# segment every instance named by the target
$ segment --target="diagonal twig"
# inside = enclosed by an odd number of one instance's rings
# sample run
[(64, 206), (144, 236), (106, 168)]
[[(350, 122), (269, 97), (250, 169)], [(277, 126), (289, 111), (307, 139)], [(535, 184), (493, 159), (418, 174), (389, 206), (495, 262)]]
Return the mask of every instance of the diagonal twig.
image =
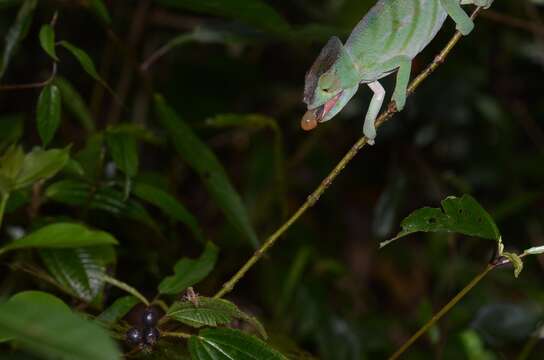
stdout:
[[(266, 240), (247, 261), (222, 287), (214, 296), (214, 298), (220, 298), (231, 291), (238, 282), (254, 264), (258, 262), (261, 258), (290, 227), (295, 222), (310, 208), (314, 205), (347, 165), (355, 156), (367, 143), (367, 139), (363, 136), (356, 142), (335, 167), (300, 207), (284, 224), (271, 235)], [(436, 70), (441, 65), (452, 50), (462, 37), (461, 33), (457, 31), (447, 44), (428, 67), (423, 70), (410, 84), (407, 91), (408, 96), (412, 94), (428, 76)], [(379, 127), (392, 118), (397, 111), (394, 101), (391, 101), (388, 105), (386, 110), (376, 119), (375, 126)], [(471, 19), (475, 19), (482, 8), (477, 7), (471, 15)]]

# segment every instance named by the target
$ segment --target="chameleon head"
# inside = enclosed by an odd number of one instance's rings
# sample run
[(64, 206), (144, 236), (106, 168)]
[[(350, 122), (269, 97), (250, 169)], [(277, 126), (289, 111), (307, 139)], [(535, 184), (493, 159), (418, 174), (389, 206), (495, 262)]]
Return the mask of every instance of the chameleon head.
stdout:
[(348, 102), (358, 89), (359, 83), (355, 72), (346, 70), (345, 59), (349, 56), (341, 42), (337, 37), (332, 37), (322, 50), (320, 54), (306, 75), (304, 93), (304, 100), (308, 110), (301, 121), (301, 125), (304, 130), (310, 130), (316, 127), (319, 122), (324, 122), (333, 118)]

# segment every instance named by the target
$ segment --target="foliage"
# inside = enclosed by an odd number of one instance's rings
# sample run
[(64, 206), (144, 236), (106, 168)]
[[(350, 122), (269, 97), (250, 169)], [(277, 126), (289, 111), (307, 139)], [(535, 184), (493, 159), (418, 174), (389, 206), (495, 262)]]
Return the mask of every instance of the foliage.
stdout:
[[(101, 359), (382, 359), (397, 351), (413, 360), (435, 356), (447, 359), (539, 359), (542, 352), (542, 257), (543, 252), (544, 134), (542, 121), (542, 1), (496, 2), (479, 16), (475, 31), (459, 43), (435, 72), (416, 88), (405, 109), (379, 129), (375, 147), (356, 145), (340, 160), (362, 133), (362, 118), (371, 97), (364, 86), (337, 118), (308, 134), (299, 130), (304, 75), (330, 35), (344, 39), (376, 0), (269, 1), (265, 0), (48, 1), (0, 0), (0, 311), (0, 352), (8, 358)], [(454, 34), (449, 19), (435, 40), (413, 61), (413, 78), (431, 62)], [(401, 346), (422, 323), (423, 327), (408, 350)], [(383, 83), (390, 94), (395, 76)]]

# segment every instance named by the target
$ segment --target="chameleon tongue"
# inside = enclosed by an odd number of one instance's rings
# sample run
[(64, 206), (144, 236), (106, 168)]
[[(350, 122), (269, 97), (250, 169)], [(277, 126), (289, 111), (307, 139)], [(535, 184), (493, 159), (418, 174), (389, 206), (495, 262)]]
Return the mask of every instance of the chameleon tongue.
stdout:
[(304, 115), (302, 118), (301, 123), (301, 128), (306, 131), (309, 131), (315, 128), (318, 124), (317, 118), (315, 112), (312, 110), (308, 110)]
[(323, 106), (323, 109), (321, 121), (323, 121), (326, 116), (329, 112), (336, 104), (340, 97), (342, 93), (341, 91), (340, 93), (335, 96), (330, 100), (326, 102)]

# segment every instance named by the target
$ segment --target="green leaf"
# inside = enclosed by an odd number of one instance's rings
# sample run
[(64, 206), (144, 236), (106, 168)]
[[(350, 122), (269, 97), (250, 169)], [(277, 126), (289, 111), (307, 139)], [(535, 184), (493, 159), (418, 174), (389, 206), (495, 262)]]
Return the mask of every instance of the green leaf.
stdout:
[(59, 44), (68, 50), (78, 61), (84, 70), (94, 79), (103, 86), (111, 93), (115, 95), (113, 91), (109, 86), (99, 75), (97, 71), (93, 61), (89, 55), (85, 51), (66, 41), (61, 41)]
[(207, 276), (214, 268), (218, 254), (218, 248), (213, 243), (208, 242), (203, 252), (199, 258), (193, 259), (184, 258), (178, 261), (174, 267), (174, 275), (164, 278), (159, 285), (159, 292), (162, 294), (177, 294), (189, 287), (199, 282)]
[(381, 243), (380, 248), (400, 238), (413, 233), (420, 232), (451, 232), (493, 240), (499, 242), (501, 237), (498, 229), (492, 218), (481, 206), (476, 200), (469, 195), (464, 195), (460, 198), (451, 196), (442, 201), (443, 212), (440, 208), (432, 208), (426, 207), (415, 211), (403, 220), (401, 224), (402, 230), (396, 237), (387, 241)]
[(124, 194), (118, 190), (111, 187), (103, 187), (95, 188), (89, 184), (81, 181), (73, 180), (63, 180), (52, 184), (46, 189), (45, 196), (52, 200), (72, 206), (85, 207), (102, 211), (121, 217), (133, 219), (143, 223), (154, 229), (157, 229), (157, 225), (142, 205), (132, 199), (124, 200)]
[(24, 124), (24, 115), (19, 113), (13, 114), (6, 114), (0, 115), (0, 151), (2, 151), (12, 144), (17, 143), (23, 134)]
[(12, 145), (6, 150), (0, 159), (0, 192), (3, 194), (7, 194), (12, 191), (15, 185), (15, 180), (21, 169), (23, 165), (25, 157), (24, 153), (21, 147)]
[(138, 162), (139, 164), (137, 144), (134, 137), (125, 133), (115, 132), (108, 132), (106, 135), (106, 142), (111, 153), (112, 158), (119, 169), (124, 172), (127, 176), (132, 177), (136, 175), (138, 170)]
[(63, 106), (76, 118), (87, 132), (95, 132), (95, 125), (90, 111), (82, 97), (77, 91), (64, 77), (56, 76), (53, 82), (59, 89), (61, 94)]
[(104, 287), (103, 275), (107, 265), (113, 261), (115, 257), (113, 248), (110, 246), (101, 246), (99, 247), (86, 247), (70, 249), (40, 249), (40, 255), (46, 267), (56, 280), (61, 285), (69, 292), (87, 303), (91, 303), (102, 291)]
[(38, 149), (34, 150), (25, 156), (22, 167), (15, 181), (15, 190), (27, 187), (38, 181), (50, 178), (63, 168), (69, 159), (69, 148), (64, 149), (53, 149), (45, 151), (46, 150)]
[(111, 17), (109, 13), (107, 8), (102, 0), (90, 0), (90, 1), (89, 5), (92, 11), (96, 14), (98, 18), (108, 25), (111, 24)]
[(140, 302), (136, 297), (129, 295), (118, 298), (115, 300), (113, 304), (111, 305), (99, 315), (96, 319), (104, 324), (110, 326), (116, 323), (128, 313), (134, 306)]
[(42, 26), (40, 30), (39, 37), (41, 46), (46, 53), (53, 59), (56, 61), (59, 61), (55, 51), (55, 35), (54, 30), (51, 25), (47, 24)]
[(55, 359), (91, 360), (97, 359), (110, 360), (118, 360), (121, 355), (115, 343), (106, 331), (99, 326), (88, 321), (64, 308), (58, 301), (54, 301), (43, 294), (34, 293), (22, 296), (17, 295), (5, 303), (0, 304), (0, 333), (8, 336), (20, 346), (25, 349), (44, 358)]
[(183, 301), (175, 302), (169, 309), (166, 316), (190, 326), (198, 328), (204, 326), (216, 326), (230, 323), (236, 319), (247, 321), (256, 329), (263, 338), (267, 337), (264, 328), (256, 318), (243, 312), (234, 304), (225, 300), (199, 296), (198, 301), (196, 305), (189, 301)]
[(517, 278), (523, 269), (523, 262), (519, 255), (515, 254), (516, 253), (503, 252), (501, 255), (506, 258), (512, 263), (514, 270), (514, 274), (515, 278)]
[(117, 244), (117, 240), (113, 236), (106, 232), (102, 231), (92, 230), (82, 225), (73, 223), (54, 223), (43, 227), (27, 235), (0, 248), (0, 254), (9, 250), (28, 248), (72, 248), (102, 245), (113, 245)]
[(207, 0), (157, 0), (160, 4), (176, 8), (205, 13), (235, 19), (262, 29), (275, 33), (281, 33), (286, 31), (290, 28), (288, 23), (285, 20), (276, 10), (266, 3), (260, 0), (231, 0), (227, 1)]
[(238, 330), (225, 328), (219, 329), (205, 329), (199, 332), (199, 334), (191, 337), (188, 342), (190, 352), (193, 359), (198, 360), (254, 360), (258, 359), (277, 360), (286, 360), (287, 358), (275, 350), (270, 347), (264, 342), (253, 336), (244, 333)]
[(196, 219), (185, 207), (172, 196), (165, 191), (152, 185), (138, 182), (133, 185), (133, 194), (147, 202), (160, 208), (165, 214), (186, 225), (190, 228), (194, 236), (200, 241), (204, 242), (204, 237)]
[(6, 34), (5, 41), (5, 45), (2, 57), (0, 60), (0, 79), (2, 78), (20, 42), (25, 38), (32, 21), (35, 8), (37, 4), (37, 0), (26, 0), (19, 10), (14, 23)]
[(52, 140), (60, 124), (61, 118), (61, 97), (59, 88), (53, 84), (48, 84), (41, 92), (38, 100), (37, 109), (37, 127), (38, 133), (45, 147)]
[(257, 247), (259, 243), (255, 232), (250, 223), (249, 217), (240, 197), (231, 184), (224, 169), (212, 151), (194, 133), (190, 127), (181, 120), (173, 110), (165, 102), (161, 96), (156, 96), (156, 108), (159, 119), (169, 135), (178, 152), (191, 167), (198, 173), (205, 184), (208, 190), (231, 224), (240, 232), (245, 235), (254, 247)]

